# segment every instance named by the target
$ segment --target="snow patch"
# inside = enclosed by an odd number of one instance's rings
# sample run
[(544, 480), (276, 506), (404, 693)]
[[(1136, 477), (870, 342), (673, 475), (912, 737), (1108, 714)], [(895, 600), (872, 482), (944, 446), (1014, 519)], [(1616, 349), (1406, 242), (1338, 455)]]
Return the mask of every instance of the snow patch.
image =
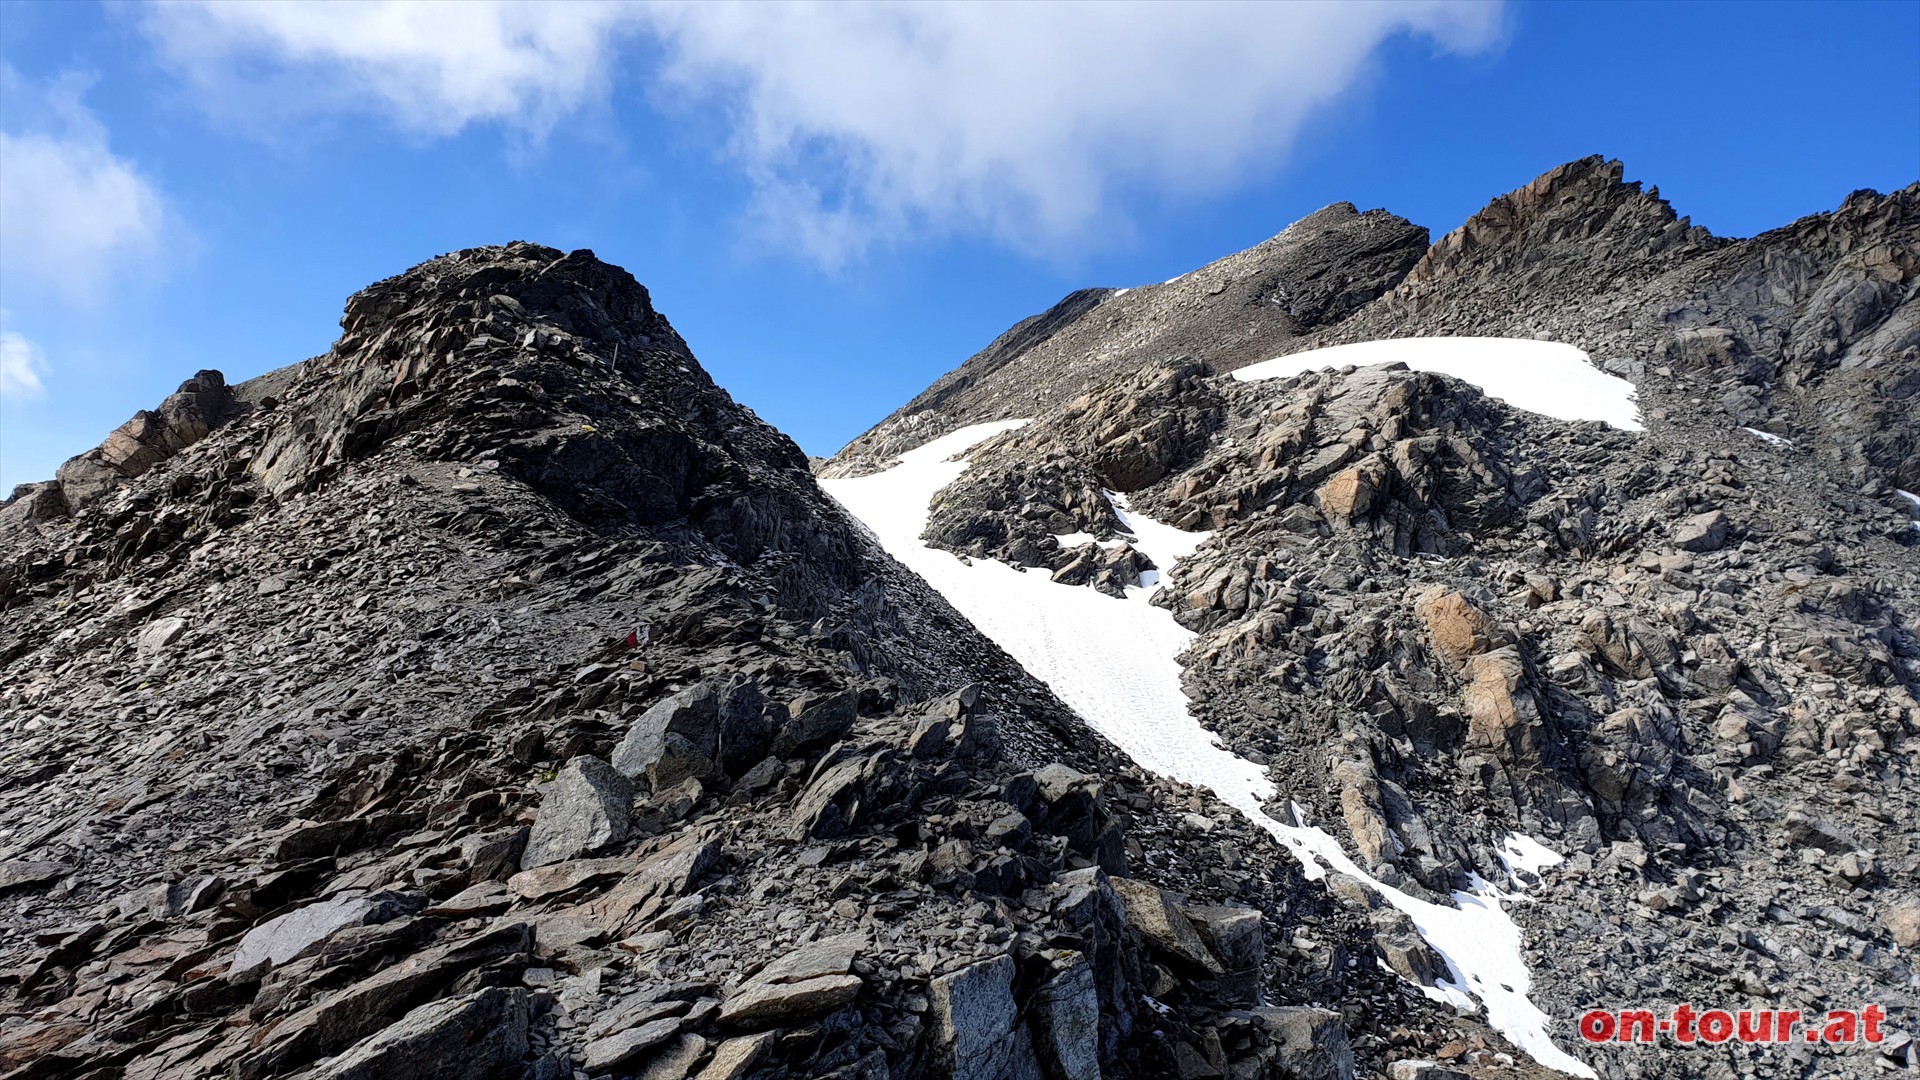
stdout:
[(1760, 439), (1770, 445), (1779, 447), (1789, 450), (1793, 449), (1794, 443), (1790, 439), (1762, 430), (1749, 427), (1742, 427), (1742, 431)]
[[(1897, 494), (1912, 504), (1915, 512), (1920, 514), (1920, 495), (1901, 489), (1896, 489)], [(1913, 529), (1920, 531), (1920, 520), (1916, 520), (1910, 524)]]
[[(1093, 727), (1148, 770), (1215, 792), (1293, 852), (1310, 880), (1334, 869), (1362, 880), (1411, 918), (1422, 935), (1447, 962), (1451, 978), (1422, 992), (1467, 1011), (1482, 1006), (1490, 1023), (1545, 1066), (1588, 1078), (1593, 1071), (1552, 1044), (1546, 1017), (1527, 997), (1530, 982), (1518, 929), (1500, 903), (1521, 896), (1475, 877), (1450, 907), (1415, 898), (1375, 880), (1350, 859), (1334, 836), (1305, 824), (1306, 814), (1295, 805), (1292, 824), (1277, 821), (1265, 809), (1277, 790), (1263, 767), (1234, 755), (1194, 718), (1181, 686), (1178, 656), (1196, 636), (1149, 602), (1159, 575), (1150, 571), (1119, 600), (1091, 588), (1056, 585), (1044, 569), (1021, 569), (988, 559), (967, 562), (921, 541), (933, 495), (963, 474), (969, 463), (956, 457), (984, 440), (1026, 422), (1015, 420), (964, 428), (901, 456), (895, 468), (863, 477), (821, 480), (823, 488), (871, 529), (887, 552), (918, 574)], [(1133, 509), (1123, 495), (1108, 495), (1134, 546), (1164, 569), (1191, 554), (1211, 534), (1174, 529)], [(1551, 852), (1524, 837), (1509, 837), (1503, 849), (1511, 867), (1547, 865)]]
[(1259, 362), (1231, 373), (1240, 382), (1292, 377), (1312, 370), (1400, 362), (1417, 371), (1430, 371), (1457, 377), (1516, 408), (1568, 421), (1603, 421), (1620, 430), (1643, 431), (1634, 384), (1600, 370), (1583, 350), (1564, 344), (1526, 339), (1465, 337), (1436, 337), (1380, 340), (1329, 347)]
[(1496, 853), (1516, 883), (1520, 884), (1518, 875), (1523, 873), (1537, 878), (1541, 869), (1564, 861), (1564, 857), (1548, 848), (1543, 843), (1519, 833), (1510, 833), (1496, 849)]

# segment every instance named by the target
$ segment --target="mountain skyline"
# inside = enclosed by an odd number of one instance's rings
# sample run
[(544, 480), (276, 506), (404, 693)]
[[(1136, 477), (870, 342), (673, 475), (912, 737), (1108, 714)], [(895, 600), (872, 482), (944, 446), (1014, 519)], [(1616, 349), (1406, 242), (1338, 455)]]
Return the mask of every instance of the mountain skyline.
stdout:
[[(1440, 236), (1522, 179), (1591, 152), (1615, 157), (1716, 235), (1747, 235), (1834, 207), (1856, 186), (1890, 190), (1914, 179), (1920, 128), (1898, 103), (1920, 99), (1920, 62), (1898, 46), (1920, 32), (1911, 5), (1754, 9), (1736, 21), (1707, 6), (1668, 7), (1631, 22), (1584, 5), (1504, 5), (1464, 20), (1414, 5), (1370, 21), (1237, 24), (1215, 11), (1133, 77), (1171, 102), (1162, 111), (1122, 124), (1101, 100), (1019, 80), (985, 60), (1017, 32), (1051, 44), (1065, 71), (1102, 54), (1060, 44), (1074, 26), (974, 27), (960, 14), (894, 33), (936, 59), (874, 74), (920, 108), (933, 137), (980, 146), (1022, 176), (1020, 190), (904, 187), (883, 214), (884, 158), (909, 174), (926, 150), (899, 130), (851, 127), (833, 100), (798, 106), (786, 122), (808, 160), (742, 157), (743, 112), (765, 98), (731, 96), (715, 65), (769, 87), (794, 76), (754, 49), (756, 34), (661, 9), (625, 22), (512, 24), (528, 11), (509, 7), (452, 43), (424, 31), (392, 38), (384, 79), (369, 82), (349, 34), (328, 37), (238, 4), (215, 26), (206, 9), (13, 4), (0, 28), (0, 130), (6, 135), (0, 244), (0, 490), (38, 479), (201, 366), (244, 378), (326, 349), (340, 297), (381, 274), (445, 251), (517, 239), (591, 249), (639, 274), (724, 385), (813, 454), (829, 455), (936, 376), (1074, 288), (1158, 282), (1259, 242), (1334, 201), (1389, 209)], [(1262, 102), (1276, 123), (1213, 130), (1187, 179), (1140, 159), (1168, 153), (1187, 113), (1212, 112), (1190, 74), (1234, 35), (1343, 43), (1342, 59), (1313, 83), (1253, 71), (1224, 87)], [(799, 239), (807, 214), (769, 223), (769, 192), (798, 186), (859, 197), (866, 238), (834, 259)], [(1004, 87), (1010, 79), (1034, 100), (1014, 116), (933, 109), (954, 88)], [(1038, 145), (1019, 125), (1090, 124), (1121, 151)], [(1073, 168), (1084, 176), (1096, 214), (1073, 229), (1074, 210), (1035, 217)], [(1796, 92), (1755, 102), (1747, 88), (1756, 58), (1803, 73)], [(821, 29), (820, 50), (865, 57), (888, 38), (868, 25)], [(510, 96), (494, 103), (447, 79), (452, 59), (500, 76)], [(1123, 53), (1170, 16), (1152, 13), (1103, 37), (1099, 48)], [(1674, 40), (1707, 42), (1678, 67), (1666, 60)], [(1738, 118), (1764, 115), (1768, 138), (1759, 140)], [(578, 57), (579, 78), (558, 70), (554, 58)]]

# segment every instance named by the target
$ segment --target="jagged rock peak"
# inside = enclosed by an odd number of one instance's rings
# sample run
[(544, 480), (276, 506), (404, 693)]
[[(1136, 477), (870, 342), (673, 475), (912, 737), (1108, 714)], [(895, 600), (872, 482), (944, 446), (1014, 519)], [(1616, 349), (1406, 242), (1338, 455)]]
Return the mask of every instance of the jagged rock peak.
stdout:
[(1520, 264), (1547, 261), (1569, 246), (1603, 245), (1622, 258), (1638, 265), (1668, 252), (1690, 250), (1718, 243), (1709, 232), (1676, 215), (1669, 202), (1659, 197), (1657, 188), (1643, 192), (1640, 183), (1623, 181), (1624, 164), (1595, 154), (1551, 169), (1521, 188), (1493, 199), (1485, 208), (1434, 244), (1406, 278), (1408, 286), (1418, 286), (1455, 276), (1474, 276)]

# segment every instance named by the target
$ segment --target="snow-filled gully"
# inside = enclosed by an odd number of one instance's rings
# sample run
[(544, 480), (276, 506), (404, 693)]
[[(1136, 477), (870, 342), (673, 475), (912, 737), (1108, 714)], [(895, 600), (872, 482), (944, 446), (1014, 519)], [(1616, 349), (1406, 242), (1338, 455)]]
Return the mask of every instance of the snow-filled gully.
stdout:
[[(1451, 979), (1422, 991), (1463, 1009), (1483, 1006), (1489, 1023), (1544, 1065), (1587, 1078), (1594, 1072), (1556, 1046), (1547, 1032), (1547, 1017), (1531, 1002), (1519, 931), (1500, 904), (1522, 899), (1514, 876), (1513, 891), (1475, 877), (1451, 907), (1412, 897), (1372, 879), (1326, 831), (1276, 821), (1262, 808), (1277, 794), (1264, 769), (1231, 753), (1192, 716), (1180, 684), (1179, 655), (1195, 636), (1148, 602), (1158, 582), (1148, 580), (1118, 601), (1091, 588), (1055, 585), (1046, 572), (1024, 570), (987, 559), (967, 562), (921, 542), (933, 496), (968, 468), (957, 456), (986, 439), (1027, 422), (1016, 420), (969, 426), (902, 455), (898, 466), (860, 478), (821, 481), (824, 488), (873, 531), (890, 554), (923, 577), (977, 627), (1046, 684), (1087, 722), (1148, 770), (1213, 791), (1292, 850), (1309, 878), (1321, 878), (1329, 867), (1365, 881), (1410, 918), (1448, 965)], [(1139, 550), (1167, 569), (1208, 538), (1154, 522), (1114, 496), (1114, 504)], [(1510, 871), (1533, 871), (1560, 858), (1536, 842), (1516, 834), (1499, 846)]]
[[(903, 455), (896, 467), (868, 477), (823, 481), (823, 487), (872, 529), (888, 552), (926, 579), (977, 626), (1142, 767), (1190, 784), (1207, 787), (1291, 849), (1310, 879), (1334, 869), (1365, 881), (1414, 922), (1423, 936), (1447, 961), (1451, 978), (1423, 992), (1464, 1009), (1482, 1006), (1490, 1023), (1545, 1066), (1588, 1078), (1595, 1072), (1556, 1046), (1547, 1032), (1548, 1019), (1527, 997), (1530, 984), (1518, 930), (1501, 903), (1524, 901), (1520, 875), (1560, 861), (1560, 856), (1522, 834), (1502, 837), (1497, 849), (1510, 879), (1501, 884), (1474, 877), (1449, 907), (1412, 897), (1373, 879), (1322, 829), (1278, 821), (1263, 810), (1277, 792), (1264, 769), (1229, 752), (1193, 718), (1181, 687), (1177, 656), (1195, 637), (1149, 601), (1159, 575), (1149, 574), (1120, 601), (1089, 589), (1054, 585), (1048, 575), (982, 559), (968, 563), (921, 542), (933, 496), (968, 468), (958, 456), (986, 439), (1027, 422), (1015, 420), (966, 427)], [(1599, 420), (1626, 431), (1642, 430), (1633, 384), (1600, 370), (1586, 353), (1569, 345), (1533, 340), (1485, 338), (1412, 338), (1355, 343), (1278, 358), (1233, 372), (1238, 381), (1282, 378), (1321, 368), (1394, 362), (1459, 378), (1516, 407), (1567, 420)], [(1130, 510), (1122, 496), (1111, 497), (1134, 542), (1158, 567), (1169, 568), (1208, 538), (1158, 523)], [(1067, 545), (1092, 539), (1077, 535), (1060, 538)]]

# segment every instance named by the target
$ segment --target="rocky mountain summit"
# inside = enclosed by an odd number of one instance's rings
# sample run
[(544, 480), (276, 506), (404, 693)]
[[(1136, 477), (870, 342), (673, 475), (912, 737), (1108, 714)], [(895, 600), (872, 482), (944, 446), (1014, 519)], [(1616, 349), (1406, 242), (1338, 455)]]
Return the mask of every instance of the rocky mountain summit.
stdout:
[[(1604, 1076), (1854, 1076), (1919, 1064), (1912, 1035), (1919, 1020), (1920, 740), (1920, 589), (1915, 454), (1920, 435), (1920, 188), (1852, 194), (1839, 209), (1748, 240), (1715, 239), (1598, 157), (1560, 167), (1491, 204), (1356, 307), (1209, 349), (1204, 331), (1219, 317), (1198, 298), (1161, 338), (1198, 345), (1135, 355), (1096, 335), (1111, 297), (1078, 301), (1008, 335), (1030, 354), (1036, 333), (1106, 363), (1034, 372), (1026, 401), (991, 389), (980, 354), (820, 468), (831, 477), (883, 469), (897, 446), (985, 421), (1030, 420), (969, 450), (967, 470), (933, 499), (924, 541), (963, 556), (1037, 568), (1060, 586), (1122, 595), (1148, 569), (1160, 575), (1154, 602), (1196, 635), (1179, 659), (1192, 713), (1283, 792), (1270, 816), (1331, 830), (1368, 876), (1329, 890), (1356, 914), (1390, 911), (1381, 890), (1441, 903), (1471, 882), (1509, 878), (1503, 834), (1540, 838), (1565, 860), (1517, 875), (1529, 895), (1509, 908), (1523, 928), (1535, 1003), (1555, 1019), (1558, 1042)], [(1572, 344), (1638, 389), (1644, 433), (1523, 412), (1456, 378), (1392, 363), (1245, 381), (1230, 376), (1253, 359), (1348, 343), (1423, 336), (1533, 338)], [(1570, 1022), (1588, 1008), (1846, 1008), (1883, 1003), (1899, 1030), (1880, 1046), (1579, 1046)], [(1193, 556), (1160, 568), (1135, 550), (1127, 512), (1210, 535)], [(1220, 285), (1241, 264), (1229, 259), (1188, 276)], [(1435, 984), (1449, 973), (1395, 965), (1411, 981)]]
[(815, 484), (801, 451), (715, 387), (633, 277), (582, 252), (519, 244), (448, 254), (354, 295), (329, 353), (235, 386), (211, 370), (0, 508), (0, 715), (8, 763), (0, 788), (0, 1074), (10, 1078), (590, 1078), (1343, 1076), (1449, 1045), (1492, 1059), (1502, 1040), (1368, 962), (1375, 934), (1213, 795), (1141, 772), (887, 554)]

